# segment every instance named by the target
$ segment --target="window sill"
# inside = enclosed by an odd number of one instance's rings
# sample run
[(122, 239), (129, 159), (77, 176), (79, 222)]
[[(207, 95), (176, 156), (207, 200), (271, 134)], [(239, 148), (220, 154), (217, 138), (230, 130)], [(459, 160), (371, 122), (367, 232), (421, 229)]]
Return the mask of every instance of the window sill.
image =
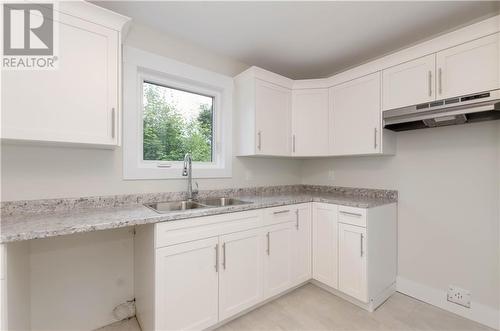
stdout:
[[(173, 166), (168, 168), (155, 166), (147, 167), (138, 167), (134, 168), (124, 167), (124, 180), (137, 180), (160, 179), (182, 179), (187, 177), (182, 176), (182, 167)], [(192, 173), (194, 178), (232, 178), (232, 169), (229, 167), (224, 168), (218, 167), (198, 167), (193, 164)]]

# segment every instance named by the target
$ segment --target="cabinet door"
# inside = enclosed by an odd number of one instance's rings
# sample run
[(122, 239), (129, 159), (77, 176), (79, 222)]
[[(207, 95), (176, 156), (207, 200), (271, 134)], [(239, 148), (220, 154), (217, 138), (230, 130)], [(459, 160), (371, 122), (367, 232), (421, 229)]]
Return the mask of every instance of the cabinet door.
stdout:
[(292, 257), (291, 244), (292, 239), (293, 223), (285, 223), (265, 228), (265, 241), (264, 245), (265, 249), (264, 262), (264, 299), (268, 298), (278, 294), (286, 290), (292, 286), (291, 269), (291, 261)]
[(383, 71), (383, 110), (398, 108), (431, 101), (435, 100), (435, 67), (436, 63), (435, 59), (436, 55), (432, 54), (427, 56), (410, 61), (387, 69)]
[(119, 47), (118, 32), (59, 12), (59, 40), (58, 69), (51, 70), (2, 71), (2, 138), (24, 140), (112, 145), (117, 145), (118, 130), (117, 126), (118, 110), (118, 67)]
[(219, 318), (221, 321), (242, 311), (256, 304), (262, 300), (262, 274), (263, 254), (262, 250), (263, 240), (262, 229), (257, 229), (221, 236), (220, 240), (221, 244), (221, 255), (220, 259), (221, 263), (219, 283)]
[(313, 231), (312, 241), (313, 243), (313, 264), (312, 268), (313, 278), (333, 288), (338, 288), (338, 260), (337, 237), (337, 206), (328, 204), (313, 204), (313, 223), (312, 227)]
[(290, 126), (291, 104), (291, 90), (263, 81), (257, 79), (255, 88), (256, 126), (256, 148), (257, 154), (266, 155), (278, 155), (285, 156), (290, 155)]
[(499, 33), (472, 41), (437, 53), (437, 57), (438, 99), (453, 97), (495, 89), (499, 88), (499, 60), (500, 56), (499, 49)]
[(302, 90), (294, 90), (292, 96), (292, 154), (296, 156), (315, 156), (328, 154), (328, 121), (329, 111), (328, 107), (329, 99), (328, 89), (306, 89)]
[(380, 150), (380, 129), (381, 125), (380, 118), (381, 114), (380, 97), (380, 71), (331, 88), (330, 117), (330, 146), (332, 155), (349, 155), (378, 153)]
[(311, 258), (312, 247), (311, 246), (312, 227), (311, 220), (311, 211), (310, 204), (305, 205), (299, 205), (296, 210), (296, 218), (293, 231), (292, 232), (292, 280), (295, 286), (310, 279), (312, 271)]
[(156, 325), (155, 330), (183, 330), (204, 329), (218, 322), (218, 274), (216, 265), (217, 257), (218, 238), (211, 238), (157, 249), (156, 254), (156, 266), (157, 270), (156, 281), (156, 303), (155, 307)]
[(363, 302), (367, 302), (367, 287), (366, 264), (366, 228), (342, 223), (339, 223), (339, 290)]

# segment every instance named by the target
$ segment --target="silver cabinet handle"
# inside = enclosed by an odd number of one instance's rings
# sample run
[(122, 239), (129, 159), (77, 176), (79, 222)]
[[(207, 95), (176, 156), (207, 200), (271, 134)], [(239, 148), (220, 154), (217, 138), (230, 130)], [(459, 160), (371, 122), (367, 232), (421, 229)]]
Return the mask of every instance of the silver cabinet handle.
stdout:
[(294, 154), (296, 150), (296, 138), (295, 133), (292, 137), (292, 150)]
[(360, 257), (363, 257), (364, 253), (363, 242), (364, 237), (362, 233), (360, 236)]
[(378, 131), (377, 128), (374, 128), (374, 149), (377, 149), (378, 144), (377, 141), (377, 135)]
[(216, 244), (215, 249), (215, 272), (217, 273), (219, 270), (219, 244)]
[(438, 71), (438, 92), (441, 96), (442, 92), (442, 68), (439, 68)]
[(116, 123), (115, 112), (115, 108), (113, 107), (111, 111), (112, 122), (111, 133), (112, 138), (115, 138), (115, 134), (116, 128), (115, 129)]
[(428, 73), (428, 95), (431, 96), (432, 96), (432, 71), (429, 70)]
[(224, 271), (226, 268), (226, 243), (223, 243), (222, 247), (223, 261), (222, 263)]
[(295, 211), (296, 215), (296, 230), (299, 230), (299, 211), (298, 209)]
[(268, 257), (270, 254), (270, 232), (267, 232), (267, 250), (266, 250)]
[(338, 211), (342, 214), (350, 216), (358, 217), (362, 217), (363, 215), (358, 213), (354, 213), (345, 211)]
[(282, 214), (290, 212), (290, 210), (280, 210), (282, 211), (276, 211), (272, 213), (275, 215)]
[(262, 143), (262, 131), (259, 130), (258, 133), (258, 143), (257, 147), (259, 151), (261, 151)]

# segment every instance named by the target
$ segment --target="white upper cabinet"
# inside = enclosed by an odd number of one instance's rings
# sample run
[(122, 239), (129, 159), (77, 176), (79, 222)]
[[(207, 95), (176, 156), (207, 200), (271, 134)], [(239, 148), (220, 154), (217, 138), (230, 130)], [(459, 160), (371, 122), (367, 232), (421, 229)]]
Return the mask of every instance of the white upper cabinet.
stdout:
[(436, 95), (435, 86), (435, 72), (436, 58), (435, 53), (427, 56), (420, 58), (383, 70), (383, 110), (393, 109), (416, 104), (433, 101)]
[(381, 129), (380, 88), (380, 71), (333, 87), (330, 91), (330, 153), (334, 155), (346, 155), (379, 153), (381, 149), (380, 138)]
[(488, 36), (447, 49), (437, 53), (437, 99), (441, 99), (490, 90), (499, 88), (499, 61), (500, 57), (499, 46), (499, 40), (500, 34), (496, 34)]
[(236, 90), (235, 97), (237, 128), (234, 133), (238, 136), (238, 155), (256, 155), (291, 156), (291, 93), (292, 80), (275, 74), (256, 67), (252, 67), (239, 75), (235, 79)]
[(255, 92), (256, 126), (257, 154), (267, 155), (286, 156), (290, 155), (290, 131), (289, 127), (291, 107), (291, 91), (280, 86), (260, 80), (256, 80)]
[[(57, 68), (53, 70), (3, 70), (2, 75), (2, 139), (26, 141), (86, 144), (104, 146), (119, 146), (120, 90), (120, 61), (121, 29), (128, 19), (87, 3), (64, 4), (61, 9), (69, 9), (73, 6), (86, 8), (85, 18), (60, 12), (56, 22), (59, 33), (57, 42), (59, 46)], [(103, 17), (108, 17), (116, 27), (112, 28), (102, 23)], [(96, 15), (95, 21), (88, 17), (89, 11)]]
[(328, 138), (329, 95), (328, 89), (324, 88), (322, 89), (305, 89), (293, 90), (292, 95), (292, 155), (297, 156), (319, 156), (328, 154)]

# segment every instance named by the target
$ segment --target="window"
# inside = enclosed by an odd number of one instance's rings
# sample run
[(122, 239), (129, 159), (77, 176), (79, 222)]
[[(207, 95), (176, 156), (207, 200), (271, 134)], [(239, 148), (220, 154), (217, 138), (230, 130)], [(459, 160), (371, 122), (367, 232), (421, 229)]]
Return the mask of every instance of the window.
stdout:
[(186, 153), (191, 153), (193, 160), (193, 177), (198, 178), (231, 177), (231, 153), (232, 149), (231, 132), (231, 117), (233, 78), (225, 76), (126, 46), (124, 56), (123, 119), (123, 158), (125, 179), (157, 179), (182, 178), (183, 159)]
[(154, 161), (182, 161), (186, 153), (190, 153), (194, 162), (213, 162), (213, 111), (214, 101), (213, 97), (172, 88), (145, 81), (143, 87), (143, 160)]

